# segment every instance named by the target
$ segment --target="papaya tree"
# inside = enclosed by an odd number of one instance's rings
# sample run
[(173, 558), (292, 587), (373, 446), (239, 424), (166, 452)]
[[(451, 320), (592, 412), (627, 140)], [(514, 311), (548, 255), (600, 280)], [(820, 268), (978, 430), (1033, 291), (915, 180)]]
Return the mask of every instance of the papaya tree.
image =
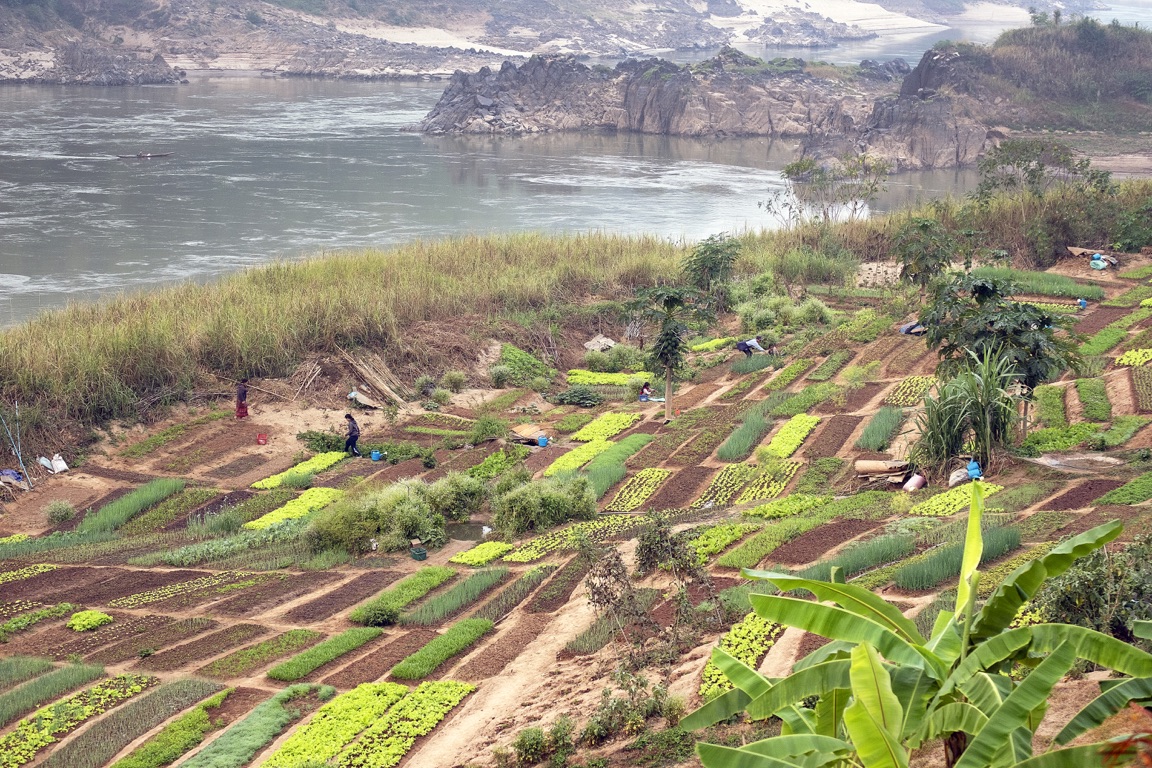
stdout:
[[(1105, 753), (1113, 757), (1134, 748), (1132, 739), (1066, 746), (1130, 703), (1152, 701), (1152, 655), (1092, 629), (1057, 623), (1013, 626), (1020, 608), (1035, 595), (1046, 579), (1060, 575), (1076, 560), (1119, 536), (1121, 525), (1116, 521), (1093, 528), (1012, 572), (981, 607), (977, 602), (983, 504), (981, 487), (974, 483), (955, 611), (941, 612), (928, 638), (894, 606), (873, 593), (852, 584), (818, 581), (780, 573), (744, 570), (746, 577), (771, 582), (782, 594), (751, 594), (753, 611), (765, 619), (826, 637), (834, 641), (797, 662), (787, 678), (769, 679), (717, 648), (711, 658), (735, 686), (680, 721), (690, 731), (742, 714), (756, 721), (776, 715), (783, 721), (782, 735), (738, 747), (699, 743), (696, 748), (705, 768), (903, 768), (909, 765), (912, 751), (939, 740), (943, 746), (943, 763), (952, 768), (1078, 768), (1105, 764)], [(1062, 727), (1049, 751), (1033, 755), (1033, 735), (1045, 716), (1052, 690), (1078, 659), (1085, 659), (1122, 677), (1100, 683), (1103, 692)], [(810, 591), (815, 601), (787, 595), (792, 590)]]
[(650, 371), (663, 373), (665, 381), (665, 421), (670, 420), (672, 415), (672, 385), (675, 374), (684, 367), (689, 352), (688, 333), (690, 325), (711, 321), (712, 314), (707, 305), (705, 295), (697, 289), (684, 286), (660, 286), (639, 292), (636, 299), (629, 305), (629, 310), (643, 321), (655, 324), (659, 329), (653, 339), (647, 362)]

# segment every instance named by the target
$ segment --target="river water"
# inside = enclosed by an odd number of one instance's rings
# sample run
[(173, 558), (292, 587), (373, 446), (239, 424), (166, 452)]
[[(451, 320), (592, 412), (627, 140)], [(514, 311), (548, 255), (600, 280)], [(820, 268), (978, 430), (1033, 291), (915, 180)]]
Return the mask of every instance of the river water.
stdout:
[[(689, 242), (714, 233), (753, 230), (777, 225), (758, 204), (785, 187), (778, 171), (795, 156), (795, 145), (762, 139), (709, 141), (635, 135), (559, 135), (510, 139), (424, 136), (405, 130), (433, 107), (443, 83), (352, 83), (200, 74), (182, 87), (93, 88), (48, 86), (0, 87), (4, 118), (0, 123), (0, 326), (18, 322), (46, 308), (178, 280), (206, 280), (223, 273), (277, 258), (295, 258), (327, 250), (392, 244), (469, 232), (517, 231), (647, 233)], [(896, 175), (876, 206), (880, 211), (948, 193), (963, 193), (975, 185), (971, 172), (947, 171)], [(888, 50), (871, 42), (818, 56), (845, 62), (919, 52), (930, 44), (894, 38)], [(992, 22), (974, 31), (952, 30), (953, 38), (991, 39), (1004, 24)], [(139, 151), (174, 154), (151, 160), (117, 159)]]

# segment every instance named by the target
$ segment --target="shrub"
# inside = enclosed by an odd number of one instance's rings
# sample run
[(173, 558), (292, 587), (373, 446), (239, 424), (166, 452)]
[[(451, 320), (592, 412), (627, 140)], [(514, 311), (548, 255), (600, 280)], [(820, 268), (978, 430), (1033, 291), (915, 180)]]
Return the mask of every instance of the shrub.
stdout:
[(446, 518), (459, 521), (465, 521), (480, 510), (489, 493), (488, 485), (482, 480), (461, 472), (451, 472), (446, 476), (427, 486), (425, 490), (425, 498), (433, 514), (439, 514)]
[(855, 443), (856, 447), (868, 451), (882, 451), (886, 450), (897, 431), (903, 423), (905, 418), (905, 413), (902, 408), (894, 406), (884, 406), (873, 415)]
[(430, 674), (444, 662), (472, 646), (482, 636), (493, 629), (493, 623), (485, 619), (465, 619), (458, 622), (442, 634), (433, 639), (417, 652), (409, 656), (394, 667), (390, 674), (392, 678), (400, 680), (418, 680)]
[(99, 611), (92, 610), (74, 612), (67, 624), (68, 628), (76, 632), (89, 631), (113, 622), (113, 617)]
[(474, 445), (491, 438), (505, 438), (508, 433), (508, 422), (491, 414), (481, 414), (473, 424), (467, 440)]
[(587, 350), (584, 356), (584, 367), (588, 370), (598, 372), (607, 372), (610, 370), (609, 358), (607, 354), (598, 350)]
[(415, 379), (413, 386), (417, 393), (426, 397), (430, 395), (436, 387), (436, 380), (431, 376), (426, 374), (422, 374)]
[(359, 627), (346, 630), (340, 634), (330, 638), (282, 663), (270, 669), (267, 674), (271, 679), (289, 682), (301, 679), (325, 664), (363, 645), (381, 635), (384, 631), (375, 627)]
[(452, 398), (452, 393), (446, 389), (437, 388), (430, 394), (430, 400), (440, 406), (448, 405)]
[(452, 370), (444, 373), (441, 378), (439, 384), (440, 387), (453, 393), (458, 393), (463, 390), (467, 382), (467, 375), (462, 371), (456, 370)]
[(530, 766), (539, 762), (546, 756), (546, 738), (543, 729), (536, 727), (529, 727), (520, 731), (512, 744), (519, 766)]
[(372, 538), (376, 540), (378, 549), (393, 551), (406, 549), (411, 539), (419, 539), (427, 547), (439, 547), (446, 541), (443, 516), (433, 511), (427, 492), (428, 486), (420, 481), (405, 481), (382, 487), (373, 486), (355, 490), (314, 515), (308, 526), (306, 539), (314, 552), (342, 548), (353, 554), (360, 554), (370, 550)]
[(48, 520), (52, 525), (57, 526), (74, 518), (76, 511), (75, 507), (70, 502), (63, 500), (56, 500), (49, 503), (44, 510)]
[(589, 385), (573, 385), (566, 390), (552, 397), (553, 402), (562, 405), (571, 405), (586, 408), (595, 407), (603, 403), (604, 398)]
[(127, 495), (104, 506), (94, 513), (88, 514), (76, 529), (81, 532), (112, 532), (129, 521), (136, 514), (183, 489), (186, 484), (184, 480), (163, 478), (154, 480)]
[(553, 478), (530, 482), (494, 499), (491, 503), (493, 526), (502, 531), (513, 534), (519, 534), (531, 530), (541, 531), (574, 519), (588, 520), (596, 517), (596, 500), (590, 483), (586, 477), (576, 476), (569, 478)]
[(513, 375), (511, 368), (503, 365), (494, 365), (489, 368), (489, 377), (494, 388), (503, 389), (512, 381)]
[(1111, 420), (1112, 408), (1108, 397), (1104, 380), (1097, 378), (1083, 378), (1076, 380), (1075, 384), (1083, 409), (1085, 420), (1096, 422), (1105, 422)]
[(427, 594), (438, 586), (456, 575), (456, 570), (443, 566), (425, 566), (414, 574), (402, 580), (356, 608), (348, 617), (352, 622), (374, 626), (383, 626), (395, 623), (404, 607)]

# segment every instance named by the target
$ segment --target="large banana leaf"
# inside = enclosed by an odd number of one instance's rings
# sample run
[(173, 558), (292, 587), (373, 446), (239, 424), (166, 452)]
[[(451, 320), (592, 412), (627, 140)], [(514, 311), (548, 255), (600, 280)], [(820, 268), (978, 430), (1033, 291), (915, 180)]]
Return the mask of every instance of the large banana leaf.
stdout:
[(743, 573), (746, 577), (767, 580), (786, 592), (795, 589), (804, 589), (815, 595), (818, 600), (832, 603), (888, 629), (909, 643), (922, 644), (926, 642), (919, 632), (914, 622), (906, 618), (897, 608), (870, 591), (855, 585), (818, 581), (775, 572), (744, 569)]
[[(1108, 765), (1120, 767), (1127, 764), (1126, 757), (1133, 751), (1131, 747), (1125, 749), (1108, 742), (1103, 742), (1050, 751), (1016, 764), (1013, 768), (1085, 768)], [(1103, 756), (1107, 750), (1109, 755), (1115, 755), (1115, 760), (1106, 764)]]
[(806, 734), (800, 735), (780, 736), (762, 740), (740, 747), (740, 750), (754, 753), (782, 758), (791, 758), (811, 753), (826, 752), (850, 752), (854, 749), (851, 744), (841, 739), (817, 735)]
[[(1127, 643), (1097, 631), (1078, 626), (1062, 624), (1041, 624), (1030, 627), (1032, 640), (1029, 653), (1041, 655), (1052, 651), (1066, 641), (1074, 647), (1077, 657), (1090, 661), (1098, 666), (1113, 670), (1129, 677), (1152, 677), (1152, 655)], [(1020, 630), (1012, 630), (1006, 635)]]
[(843, 723), (843, 713), (845, 708), (851, 700), (851, 691), (847, 689), (836, 688), (822, 693), (815, 707), (816, 733), (826, 736), (840, 736)]
[(1087, 731), (1100, 725), (1107, 719), (1133, 701), (1152, 699), (1152, 678), (1134, 678), (1121, 681), (1087, 704), (1057, 735), (1054, 741), (1058, 744), (1065, 744)]
[(973, 586), (971, 581), (979, 565), (983, 550), (981, 520), (984, 509), (984, 496), (981, 484), (977, 482), (970, 483), (971, 495), (970, 508), (958, 587), (955, 613), (958, 615), (963, 611), (967, 610)]
[(1139, 620), (1133, 622), (1132, 632), (1139, 638), (1152, 640), (1152, 621)]
[(801, 764), (795, 761), (760, 755), (744, 750), (701, 742), (696, 745), (697, 752), (705, 768), (801, 768)]
[(1075, 560), (1092, 552), (1120, 535), (1123, 526), (1117, 521), (1112, 521), (1091, 529), (1059, 545), (1046, 555), (1021, 566), (1011, 573), (1001, 584), (976, 617), (972, 632), (973, 640), (994, 636), (1003, 631), (1011, 624), (1022, 605), (1033, 597), (1047, 578), (1053, 578), (1064, 573)]
[(893, 691), (888, 671), (876, 650), (866, 644), (860, 644), (852, 651), (851, 676), (853, 703), (846, 708), (844, 715), (847, 731), (865, 768), (907, 768), (908, 754), (902, 743), (899, 731), (903, 723), (903, 710), (897, 697)]
[(967, 702), (951, 702), (940, 707), (934, 711), (926, 725), (923, 741), (943, 737), (955, 732), (964, 732), (971, 735), (978, 733), (986, 724), (988, 720), (987, 716), (976, 707)]
[(1014, 688), (1014, 684), (1010, 679), (1000, 675), (996, 675), (980, 672), (957, 688), (965, 697), (985, 715), (989, 716), (997, 710)]
[(1055, 686), (1076, 660), (1076, 653), (1072, 644), (1062, 644), (1014, 689), (998, 709), (988, 717), (988, 722), (968, 745), (955, 768), (987, 768), (996, 764), (996, 758), (1011, 742), (1014, 731), (1029, 723), (1034, 710), (1045, 702)]
[(798, 671), (810, 666), (832, 660), (849, 659), (854, 643), (838, 641), (832, 641), (813, 651), (793, 665), (793, 670)]
[(906, 737), (919, 731), (924, 718), (928, 712), (928, 704), (938, 687), (938, 683), (922, 670), (908, 667), (897, 667), (891, 671), (894, 690), (900, 700), (904, 713), (904, 720), (898, 733)]
[(785, 707), (812, 696), (820, 696), (831, 689), (848, 689), (852, 685), (850, 676), (852, 662), (848, 660), (839, 660), (817, 665), (796, 672), (778, 681), (746, 706), (748, 715), (751, 719), (766, 719)]
[(747, 665), (730, 655), (720, 647), (712, 649), (711, 660), (737, 689), (744, 691), (750, 698), (754, 700), (772, 688), (772, 682)]
[(909, 642), (887, 627), (839, 607), (785, 596), (765, 595), (750, 595), (750, 601), (757, 615), (787, 626), (794, 626), (831, 639), (872, 645), (892, 662), (929, 669), (929, 673), (939, 679), (943, 678), (945, 671), (941, 662), (930, 651)]
[(680, 721), (680, 727), (688, 731), (696, 730), (726, 720), (739, 713), (744, 711), (752, 699), (745, 693), (737, 688), (726, 692), (706, 703)]
[(1023, 651), (1032, 642), (1031, 627), (1023, 627), (986, 640), (974, 648), (964, 660), (953, 671), (940, 687), (934, 705), (957, 688), (962, 686), (975, 675)]

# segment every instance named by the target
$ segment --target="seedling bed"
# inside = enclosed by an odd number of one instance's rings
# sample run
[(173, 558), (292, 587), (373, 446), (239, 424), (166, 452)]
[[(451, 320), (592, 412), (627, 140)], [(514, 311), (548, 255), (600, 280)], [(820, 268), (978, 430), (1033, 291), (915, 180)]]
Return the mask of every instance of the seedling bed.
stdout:
[(632, 427), (620, 433), (613, 439), (617, 441), (631, 435), (640, 434), (645, 434), (656, 435), (660, 433), (663, 426), (661, 413), (659, 420), (648, 419), (639, 421)]
[[(77, 633), (62, 626), (57, 630), (60, 634), (60, 641), (48, 648), (47, 652), (39, 651), (37, 655), (47, 655), (57, 660), (63, 660), (75, 655), (83, 656), (131, 637), (144, 635), (166, 625), (172, 621), (170, 616), (154, 615), (134, 616), (117, 612), (109, 612), (114, 618), (114, 622), (89, 632)], [(49, 644), (46, 637), (41, 648)]]
[[(47, 603), (44, 595), (50, 595), (64, 584), (69, 584), (79, 588), (109, 578), (107, 569), (87, 567), (61, 567), (54, 570), (37, 574), (28, 578), (8, 582), (2, 585), (3, 594), (6, 600), (33, 599)], [(20, 565), (13, 562), (6, 563), (3, 571), (18, 570)], [(48, 558), (39, 558), (34, 562), (43, 562)], [(68, 599), (55, 602), (75, 602)]]
[(313, 681), (317, 680), (335, 688), (355, 688), (358, 684), (380, 679), (393, 667), (426, 645), (437, 635), (432, 629), (412, 629), (396, 635), (386, 635), (368, 644), (372, 649), (349, 664), (346, 656), (334, 659), (303, 679)]
[(379, 570), (366, 573), (351, 580), (334, 590), (290, 610), (284, 614), (284, 620), (296, 624), (308, 624), (327, 619), (339, 612), (367, 599), (398, 579), (401, 574), (386, 570)]
[(698, 497), (717, 470), (707, 466), (692, 466), (677, 471), (665, 481), (655, 495), (642, 505), (644, 509), (660, 510), (685, 508)]
[(923, 339), (917, 338), (910, 338), (897, 346), (889, 357), (885, 369), (886, 376), (904, 376), (917, 374), (928, 356), (934, 354), (927, 347)]
[(667, 460), (667, 464), (673, 467), (680, 467), (695, 466), (710, 456), (728, 437), (737, 426), (734, 422), (726, 421), (709, 426), (706, 430), (700, 433), (679, 449)]
[[(683, 394), (674, 394), (673, 399), (673, 408), (683, 411), (697, 406), (720, 389), (720, 385), (712, 383), (702, 383), (694, 386)], [(725, 371), (724, 366), (717, 366), (716, 370)]]
[(269, 426), (246, 422), (226, 424), (220, 429), (211, 430), (201, 436), (181, 449), (181, 453), (188, 455), (198, 455), (202, 466), (211, 466), (226, 456), (255, 444), (257, 434), (266, 434), (276, 431)]
[(263, 466), (268, 463), (268, 459), (263, 456), (255, 455), (246, 455), (237, 458), (221, 466), (204, 473), (206, 477), (217, 480), (234, 479)]
[(571, 560), (554, 574), (535, 594), (525, 607), (526, 613), (552, 613), (566, 604), (587, 573), (587, 566), (580, 557)]
[(846, 394), (845, 403), (841, 411), (851, 413), (859, 411), (868, 406), (870, 402), (876, 398), (884, 388), (889, 385), (883, 383), (873, 382), (854, 389), (849, 389)]
[(1086, 314), (1074, 325), (1073, 329), (1076, 334), (1087, 336), (1097, 333), (1112, 323), (1132, 313), (1132, 308), (1114, 307), (1097, 307), (1092, 311)]
[(116, 664), (147, 656), (167, 646), (175, 645), (217, 628), (220, 624), (214, 620), (201, 617), (187, 619), (179, 619), (168, 624), (162, 625), (142, 635), (138, 635), (106, 647), (86, 657), (89, 663)]
[[(428, 468), (424, 466), (423, 459), (418, 457), (403, 461), (383, 469), (372, 478), (381, 483), (393, 483), (404, 479), (416, 477), (428, 471)], [(379, 463), (371, 463), (369, 459), (358, 460), (371, 466), (379, 466)]]
[(188, 592), (184, 592), (150, 604), (150, 608), (171, 612), (182, 612), (199, 606), (203, 610), (215, 610), (215, 608), (205, 608), (205, 604), (234, 599), (238, 596), (243, 597), (251, 594), (259, 587), (248, 583), (255, 582), (262, 584), (270, 580), (279, 581), (280, 575), (268, 573), (254, 573), (249, 575), (240, 576), (231, 581)]
[(863, 420), (864, 416), (853, 416), (839, 415), (827, 420), (823, 428), (811, 441), (804, 450), (803, 456), (810, 459), (836, 455), (845, 444), (857, 427)]
[[(86, 463), (79, 471), (86, 474), (110, 480), (137, 485), (142, 485), (155, 480), (156, 476), (96, 465), (92, 463)], [(99, 508), (95, 504), (93, 508)]]
[(219, 727), (214, 729), (212, 733), (221, 732), (229, 725), (245, 716), (256, 706), (269, 698), (269, 694), (267, 690), (245, 687), (237, 687), (224, 700), (220, 706), (211, 710), (211, 719), (214, 724), (219, 723)]
[(87, 605), (105, 604), (109, 601), (121, 597), (126, 597), (154, 589), (209, 576), (210, 572), (194, 570), (161, 571), (157, 570), (132, 570), (116, 568), (109, 568), (104, 570), (115, 572), (115, 576), (104, 581), (79, 589), (71, 586), (45, 596), (44, 601), (56, 603), (64, 601)]
[[(1145, 367), (1128, 368), (1128, 378), (1130, 389), (1137, 413), (1152, 413), (1152, 368)], [(1118, 398), (1113, 400), (1114, 406), (1113, 416), (1117, 415), (1117, 407), (1123, 400)]]
[(488, 456), (504, 447), (496, 441), (486, 441), (483, 445), (470, 449), (462, 449), (453, 451), (446, 461), (438, 463), (437, 467), (426, 474), (423, 479), (427, 482), (433, 482), (444, 477), (452, 471), (464, 471), (482, 462)]
[(239, 646), (269, 633), (270, 629), (264, 626), (252, 624), (238, 624), (166, 651), (145, 657), (135, 664), (133, 668), (154, 671), (170, 672), (181, 668), (188, 664), (205, 660), (222, 652)]
[(0, 602), (0, 621), (6, 620), (18, 614), (47, 607), (45, 604), (36, 601), (18, 600)]
[(550, 445), (546, 448), (534, 448), (529, 456), (525, 459), (524, 466), (530, 473), (534, 474), (545, 469), (549, 466), (558, 458), (569, 450), (569, 448), (555, 445)]
[(830, 522), (798, 536), (775, 549), (768, 558), (771, 562), (789, 565), (801, 565), (813, 562), (833, 548), (877, 527), (878, 523), (866, 520), (849, 519)]
[(330, 571), (322, 571), (289, 576), (285, 578), (274, 578), (265, 584), (245, 589), (235, 596), (209, 607), (212, 614), (237, 617), (247, 617), (254, 616), (314, 591), (338, 579), (340, 574)]
[[(208, 516), (218, 514), (227, 508), (236, 506), (254, 496), (255, 492), (247, 490), (235, 490), (218, 496), (190, 513), (189, 517), (193, 514), (197, 516)], [(166, 530), (182, 529), (186, 527), (187, 519), (174, 522)]]
[(1125, 484), (1123, 480), (1107, 479), (1090, 480), (1070, 489), (1064, 493), (1043, 504), (1042, 509), (1054, 511), (1062, 511), (1079, 509), (1091, 506), (1093, 501), (1105, 494)]
[(452, 679), (477, 682), (500, 674), (508, 664), (518, 657), (544, 630), (553, 618), (547, 615), (534, 615), (528, 614), (521, 617), (514, 627), (490, 643), (450, 675)]

